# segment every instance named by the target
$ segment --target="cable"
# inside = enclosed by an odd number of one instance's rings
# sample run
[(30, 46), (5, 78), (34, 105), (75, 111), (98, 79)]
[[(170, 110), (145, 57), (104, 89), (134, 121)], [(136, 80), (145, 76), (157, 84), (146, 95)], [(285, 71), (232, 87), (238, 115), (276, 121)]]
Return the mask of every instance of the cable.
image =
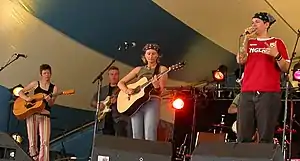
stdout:
[(285, 22), (292, 31), (296, 34), (298, 34), (298, 32), (282, 17), (284, 16), (281, 16), (279, 12), (272, 6), (270, 2), (267, 1), (269, 0), (264, 0), (269, 6), (269, 8), (270, 6), (272, 10)]

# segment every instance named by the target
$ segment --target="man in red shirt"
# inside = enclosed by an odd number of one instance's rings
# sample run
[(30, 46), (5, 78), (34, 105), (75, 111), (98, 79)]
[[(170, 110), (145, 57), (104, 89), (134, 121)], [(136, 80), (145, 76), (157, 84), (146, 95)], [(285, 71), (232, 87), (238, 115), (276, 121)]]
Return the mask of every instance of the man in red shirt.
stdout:
[(287, 72), (290, 61), (289, 60), (286, 47), (281, 39), (269, 36), (268, 33), (269, 28), (273, 25), (276, 20), (270, 14), (263, 12), (255, 14), (252, 19), (252, 26), (246, 30), (249, 34), (245, 36), (243, 46), (237, 56), (237, 62), (245, 65), (244, 75), (240, 98), (240, 105), (238, 109), (238, 142), (252, 142), (252, 137), (255, 132), (256, 126), (260, 137), (259, 143), (272, 143), (275, 128), (281, 107), (281, 101), (280, 78), (281, 71)]

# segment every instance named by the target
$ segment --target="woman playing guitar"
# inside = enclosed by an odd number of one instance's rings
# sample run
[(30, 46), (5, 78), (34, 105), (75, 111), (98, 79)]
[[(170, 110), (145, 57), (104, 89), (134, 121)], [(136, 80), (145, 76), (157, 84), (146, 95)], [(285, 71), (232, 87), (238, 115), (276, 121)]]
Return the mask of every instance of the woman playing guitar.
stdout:
[(159, 116), (161, 100), (161, 96), (160, 95), (165, 86), (166, 82), (168, 78), (167, 74), (166, 74), (157, 80), (156, 75), (164, 71), (169, 70), (165, 66), (159, 65), (159, 59), (161, 56), (160, 51), (160, 47), (156, 44), (146, 44), (143, 49), (144, 53), (142, 56), (143, 63), (146, 65), (142, 66), (139, 66), (135, 68), (119, 81), (118, 86), (122, 91), (129, 95), (134, 93), (133, 89), (127, 88), (126, 83), (127, 83), (135, 78), (139, 79), (145, 76), (149, 81), (153, 76), (152, 87), (153, 89), (150, 94), (150, 99), (142, 105), (138, 111), (131, 116), (133, 134), (133, 138), (139, 139), (152, 140), (154, 141), (157, 140), (157, 128), (159, 120)]
[[(32, 158), (36, 161), (49, 161), (49, 151), (50, 129), (50, 116), (51, 106), (54, 104), (56, 97), (49, 96), (54, 93), (57, 93), (58, 89), (55, 85), (51, 83), (50, 79), (52, 74), (50, 65), (46, 64), (42, 64), (40, 67), (40, 81), (34, 81), (29, 84), (22, 89), (19, 93), (20, 97), (28, 102), (32, 101), (32, 98), (25, 95), (25, 93), (34, 90), (34, 94), (42, 93), (46, 95), (44, 99), (46, 105), (45, 109), (41, 113), (32, 115), (26, 119), (28, 137), (29, 145), (29, 152)], [(37, 149), (38, 129), (39, 129), (41, 143), (40, 144), (40, 150)]]

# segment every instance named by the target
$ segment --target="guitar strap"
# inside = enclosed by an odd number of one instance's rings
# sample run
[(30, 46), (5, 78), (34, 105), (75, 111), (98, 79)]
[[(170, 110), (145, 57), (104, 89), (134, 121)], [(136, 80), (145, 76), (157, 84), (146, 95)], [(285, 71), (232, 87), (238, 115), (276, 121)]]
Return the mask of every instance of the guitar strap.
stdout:
[(160, 64), (157, 64), (154, 70), (153, 76), (159, 74)]
[[(154, 72), (152, 76), (153, 77), (155, 76), (153, 75), (157, 75), (161, 72), (159, 70), (160, 68), (160, 64), (157, 64), (154, 70)], [(151, 88), (154, 88), (152, 84), (151, 83)]]

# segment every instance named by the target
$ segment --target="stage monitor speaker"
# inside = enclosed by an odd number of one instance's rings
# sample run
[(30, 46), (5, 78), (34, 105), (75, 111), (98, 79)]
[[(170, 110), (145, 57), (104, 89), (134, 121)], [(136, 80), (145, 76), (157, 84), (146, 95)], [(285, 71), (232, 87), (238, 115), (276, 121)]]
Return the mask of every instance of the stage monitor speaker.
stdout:
[(280, 145), (268, 144), (262, 143), (258, 144), (252, 143), (202, 143), (200, 142), (199, 146), (196, 148), (192, 155), (192, 157), (191, 161), (233, 161), (231, 160), (238, 161), (271, 161), (269, 160), (276, 161), (283, 161), (283, 155), (281, 151)]
[(172, 156), (172, 144), (168, 142), (161, 142), (141, 140), (129, 138), (103, 135), (97, 135), (95, 141), (94, 154), (92, 157), (92, 161), (170, 161)]
[(31, 157), (28, 156), (28, 154), (24, 152), (22, 148), (14, 141), (12, 137), (5, 133), (1, 132), (0, 133), (0, 160), (3, 161), (9, 161), (13, 160), (18, 161), (32, 161)]

